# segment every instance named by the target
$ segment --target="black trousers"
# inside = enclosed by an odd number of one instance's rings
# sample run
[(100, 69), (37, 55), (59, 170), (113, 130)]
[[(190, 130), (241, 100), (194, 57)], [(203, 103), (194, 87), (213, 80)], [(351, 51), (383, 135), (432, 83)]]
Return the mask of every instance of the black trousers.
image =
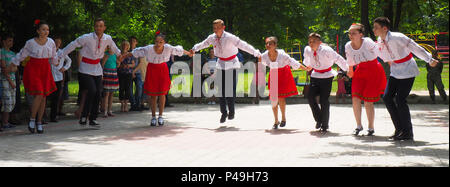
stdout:
[[(219, 98), (220, 108), (222, 115), (234, 115), (235, 113), (235, 102), (236, 94), (237, 78), (237, 74), (236, 69), (231, 69), (229, 70), (219, 70), (217, 71), (216, 82), (218, 85), (218, 95), (217, 95)], [(227, 107), (228, 106), (229, 113), (228, 114)]]
[(64, 81), (59, 81), (55, 82), (55, 83), (57, 87), (57, 90), (50, 95), (49, 98), (51, 101), (51, 108), (50, 119), (56, 119), (58, 112), (58, 106), (59, 102), (62, 97), (62, 91), (63, 93), (62, 87), (64, 83), (62, 82)]
[(411, 89), (412, 89), (415, 78), (403, 79), (397, 79), (391, 76), (389, 79), (383, 98), (387, 109), (390, 115), (395, 128), (396, 133), (407, 133), (413, 137), (413, 129), (411, 119), (410, 111), (406, 99), (410, 93)]
[[(314, 118), (317, 123), (320, 123), (323, 129), (328, 129), (329, 127), (329, 118), (330, 114), (329, 110), (330, 108), (330, 104), (329, 99), (332, 87), (332, 82), (334, 78), (335, 77), (330, 77), (332, 78), (319, 79), (321, 78), (311, 78), (311, 83), (308, 96), (308, 101), (313, 114)], [(320, 98), (319, 103), (317, 103), (316, 97), (319, 96)]]
[(85, 117), (89, 116), (89, 120), (96, 120), (98, 114), (99, 104), (101, 97), (101, 96), (103, 89), (102, 80), (102, 76), (94, 76), (81, 73), (80, 72), (79, 77), (79, 78), (81, 90), (85, 90), (89, 91), (87, 93), (82, 115), (80, 116)]

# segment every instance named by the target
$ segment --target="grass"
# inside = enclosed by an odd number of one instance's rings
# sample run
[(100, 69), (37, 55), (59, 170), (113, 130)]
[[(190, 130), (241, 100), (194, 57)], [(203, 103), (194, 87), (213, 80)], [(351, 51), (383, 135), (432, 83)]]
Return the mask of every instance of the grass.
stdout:
[[(426, 69), (425, 62), (418, 60), (418, 64), (420, 73), (416, 78), (412, 91), (427, 91), (427, 73)], [(253, 73), (241, 73), (238, 79), (237, 92), (240, 93), (245, 92), (243, 93), (248, 93), (249, 88), (253, 77)], [(185, 85), (179, 85), (179, 89), (172, 88), (170, 93), (183, 93), (189, 95), (191, 94), (192, 81), (193, 77), (192, 75), (183, 75), (185, 79), (189, 78), (191, 80), (189, 86)], [(446, 90), (450, 89), (449, 88), (449, 65), (445, 63), (443, 72), (441, 76)], [(78, 81), (69, 81), (69, 96), (77, 96), (79, 89), (78, 85)], [(299, 77), (299, 82), (306, 82), (306, 71), (293, 71), (293, 77)], [(337, 81), (333, 81), (332, 93), (335, 93), (337, 90)], [(182, 75), (173, 75), (173, 80), (174, 80)], [(23, 83), (21, 89), (22, 95), (24, 92)], [(114, 96), (118, 98), (118, 92), (115, 92)], [(302, 90), (302, 87), (298, 87), (300, 94)], [(268, 80), (268, 73), (265, 79)]]

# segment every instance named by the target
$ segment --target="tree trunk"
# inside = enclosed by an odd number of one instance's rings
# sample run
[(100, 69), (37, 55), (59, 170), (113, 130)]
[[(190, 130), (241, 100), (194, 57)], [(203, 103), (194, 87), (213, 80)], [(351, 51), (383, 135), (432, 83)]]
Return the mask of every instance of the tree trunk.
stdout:
[(375, 37), (372, 29), (371, 28), (370, 22), (369, 19), (369, 7), (368, 0), (361, 0), (361, 20), (362, 24), (366, 27), (364, 35), (370, 37), (375, 40)]
[(397, 4), (396, 8), (394, 24), (392, 30), (395, 31), (399, 31), (399, 24), (401, 19), (402, 7), (404, 1), (402, 0), (397, 0)]
[(388, 0), (386, 1), (385, 2), (385, 3), (383, 7), (384, 12), (384, 16), (388, 18), (391, 22), (392, 24), (393, 22), (393, 0)]

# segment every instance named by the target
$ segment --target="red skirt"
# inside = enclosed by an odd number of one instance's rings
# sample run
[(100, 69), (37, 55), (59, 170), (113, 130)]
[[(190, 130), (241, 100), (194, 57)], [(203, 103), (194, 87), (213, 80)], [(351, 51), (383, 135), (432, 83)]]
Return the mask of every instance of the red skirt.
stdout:
[(352, 97), (357, 97), (364, 101), (369, 102), (376, 102), (380, 100), (382, 94), (384, 94), (387, 82), (384, 69), (377, 59), (371, 61), (362, 63), (358, 65), (353, 77), (352, 82)]
[(24, 69), (23, 76), (23, 82), (26, 92), (30, 95), (38, 95), (49, 96), (53, 92), (57, 90), (57, 88), (52, 75), (49, 59), (44, 59), (30, 58), (26, 65)]
[(144, 93), (150, 96), (158, 96), (165, 95), (169, 92), (171, 83), (169, 73), (168, 67), (166, 63), (156, 64), (148, 63), (144, 85)]
[[(274, 96), (274, 97), (278, 96), (278, 98), (286, 98), (294, 95), (298, 95), (298, 91), (296, 85), (296, 84), (291, 71), (290, 66), (285, 66), (285, 67), (277, 69), (271, 69), (270, 71), (268, 84), (269, 90), (269, 97)], [(273, 83), (277, 83), (278, 89), (271, 89), (271, 75), (276, 76), (274, 75), (278, 74), (278, 80), (275, 78)]]

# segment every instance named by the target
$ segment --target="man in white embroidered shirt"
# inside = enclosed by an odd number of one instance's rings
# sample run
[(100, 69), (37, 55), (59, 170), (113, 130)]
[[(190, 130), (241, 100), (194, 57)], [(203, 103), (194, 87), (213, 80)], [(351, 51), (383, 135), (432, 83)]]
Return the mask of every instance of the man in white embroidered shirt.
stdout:
[(94, 22), (94, 28), (95, 32), (82, 35), (63, 49), (58, 55), (60, 59), (77, 48), (81, 47), (80, 51), (82, 58), (79, 68), (80, 77), (79, 78), (81, 89), (88, 91), (83, 111), (79, 122), (81, 126), (87, 124), (87, 116), (89, 116), (89, 125), (95, 127), (99, 127), (99, 125), (96, 121), (102, 90), (102, 82), (103, 70), (100, 61), (103, 58), (106, 47), (109, 46), (112, 51), (117, 55), (119, 60), (121, 57), (121, 51), (119, 50), (110, 36), (104, 33), (106, 28), (104, 20), (98, 17)]
[[(195, 45), (190, 51), (191, 55), (192, 55), (196, 52), (213, 45), (215, 53), (215, 56), (219, 58), (216, 67), (218, 69), (216, 78), (219, 90), (218, 95), (220, 102), (220, 106), (222, 115), (220, 121), (221, 123), (225, 123), (227, 116), (229, 120), (234, 119), (235, 111), (234, 106), (236, 94), (236, 88), (237, 78), (236, 69), (240, 69), (241, 65), (237, 57), (238, 49), (240, 49), (256, 57), (260, 57), (261, 53), (253, 47), (234, 35), (225, 31), (225, 26), (222, 20), (218, 19), (213, 22), (213, 28), (214, 34), (209, 35), (207, 39), (200, 43)], [(227, 111), (226, 105), (228, 104), (229, 114)]]
[(413, 140), (413, 131), (410, 113), (406, 100), (412, 88), (415, 78), (419, 74), (419, 70), (413, 56), (413, 54), (428, 63), (432, 66), (436, 66), (437, 62), (436, 60), (432, 58), (431, 54), (427, 52), (414, 41), (401, 33), (390, 31), (390, 20), (385, 17), (379, 17), (374, 20), (374, 25), (373, 29), (374, 33), (378, 37), (378, 47), (379, 57), (385, 62), (389, 62), (391, 69), (391, 74), (384, 94), (383, 99), (393, 122), (395, 129), (394, 135), (390, 137), (390, 139), (399, 140)]

